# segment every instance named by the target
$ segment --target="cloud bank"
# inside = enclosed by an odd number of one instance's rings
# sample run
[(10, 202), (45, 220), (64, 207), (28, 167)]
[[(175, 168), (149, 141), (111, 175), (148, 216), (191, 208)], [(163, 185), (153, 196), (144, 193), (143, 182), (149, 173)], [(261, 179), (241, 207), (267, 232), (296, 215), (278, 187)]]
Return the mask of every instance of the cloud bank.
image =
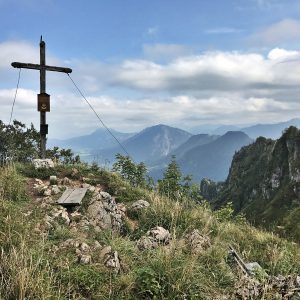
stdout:
[[(72, 60), (68, 62), (73, 69), (75, 79), (106, 124), (110, 127), (123, 131), (133, 132), (154, 124), (163, 123), (188, 129), (205, 123), (230, 124), (265, 122), (275, 122), (298, 116), (300, 112), (299, 96), (300, 78), (300, 52), (276, 47), (264, 55), (255, 52), (247, 53), (232, 51), (207, 51), (195, 55), (187, 54), (184, 47), (177, 45), (157, 45), (144, 49), (149, 53), (149, 59), (132, 59), (110, 64), (99, 61), (82, 61)], [(48, 116), (50, 137), (62, 137), (80, 135), (98, 128), (98, 121), (84, 101), (76, 92), (67, 77), (63, 80), (56, 74), (48, 77), (52, 92), (51, 112)], [(15, 80), (12, 80), (12, 71), (10, 65), (13, 56), (17, 60), (34, 62), (34, 58), (38, 57), (37, 49), (26, 43), (7, 42), (0, 44), (0, 74), (5, 78), (0, 89), (1, 112), (0, 119), (8, 122), (14, 92)], [(21, 87), (18, 94), (14, 117), (27, 123), (33, 122), (38, 128), (39, 116), (36, 110), (36, 91), (26, 81), (27, 76), (32, 76), (25, 73), (21, 79)], [(165, 53), (169, 56), (168, 62), (160, 63), (150, 58), (151, 55), (159, 55)], [(63, 63), (58, 58), (52, 57), (49, 61)], [(175, 58), (170, 58), (172, 53), (176, 53)]]

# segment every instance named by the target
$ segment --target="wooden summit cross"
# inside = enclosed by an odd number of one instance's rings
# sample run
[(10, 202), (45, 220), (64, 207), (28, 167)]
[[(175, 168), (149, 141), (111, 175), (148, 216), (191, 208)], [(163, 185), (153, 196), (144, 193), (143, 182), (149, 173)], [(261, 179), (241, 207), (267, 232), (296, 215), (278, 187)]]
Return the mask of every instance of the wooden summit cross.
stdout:
[(61, 67), (51, 66), (46, 65), (46, 56), (45, 58), (46, 46), (43, 40), (41, 35), (40, 44), (40, 64), (36, 64), (15, 62), (11, 63), (12, 67), (17, 68), (34, 69), (40, 71), (40, 94), (38, 94), (38, 111), (40, 111), (40, 128), (41, 144), (40, 146), (41, 158), (45, 159), (46, 149), (46, 136), (48, 133), (48, 124), (46, 124), (46, 112), (50, 112), (50, 95), (46, 93), (46, 71), (53, 71), (67, 73), (71, 73), (73, 69)]

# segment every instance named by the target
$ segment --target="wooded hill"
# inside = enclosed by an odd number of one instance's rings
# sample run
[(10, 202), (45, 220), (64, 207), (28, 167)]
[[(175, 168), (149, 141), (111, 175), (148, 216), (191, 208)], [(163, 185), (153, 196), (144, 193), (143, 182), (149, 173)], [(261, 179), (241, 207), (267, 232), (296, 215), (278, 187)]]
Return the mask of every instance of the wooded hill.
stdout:
[[(203, 189), (203, 194), (213, 202), (217, 208), (229, 202), (232, 202), (236, 212), (245, 214), (247, 219), (258, 225), (262, 225), (268, 228), (276, 228), (291, 236), (300, 240), (300, 138), (300, 130), (295, 127), (289, 127), (278, 140), (273, 140), (262, 137), (258, 138), (254, 143), (244, 147), (234, 155), (229, 174), (227, 179), (223, 185), (219, 186), (213, 183), (204, 184)], [(210, 184), (214, 187), (218, 187), (220, 191), (210, 194), (208, 193)]]

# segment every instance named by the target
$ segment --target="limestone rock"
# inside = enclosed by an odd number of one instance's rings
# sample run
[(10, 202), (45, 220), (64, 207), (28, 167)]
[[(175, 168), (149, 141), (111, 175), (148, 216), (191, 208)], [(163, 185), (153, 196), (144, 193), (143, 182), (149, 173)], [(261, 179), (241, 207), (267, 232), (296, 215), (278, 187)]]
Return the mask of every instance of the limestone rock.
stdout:
[(82, 219), (82, 214), (80, 212), (76, 211), (75, 211), (70, 214), (70, 218), (71, 220), (76, 222), (80, 221), (81, 217)]
[(161, 245), (165, 245), (169, 244), (170, 238), (170, 232), (162, 227), (158, 226), (148, 231), (146, 235), (141, 237), (140, 239), (137, 243), (137, 247), (141, 250), (148, 249), (154, 249)]
[(52, 218), (53, 220), (62, 219), (65, 224), (68, 225), (70, 224), (70, 219), (67, 211), (64, 207), (60, 206), (56, 207), (51, 213)]
[(43, 195), (46, 196), (51, 196), (52, 192), (51, 189), (46, 188), (48, 189), (44, 190)]
[(44, 183), (41, 179), (35, 178), (34, 181), (35, 184), (39, 185), (43, 185)]
[(186, 239), (189, 246), (193, 254), (199, 253), (209, 247), (210, 247), (211, 244), (209, 236), (201, 234), (197, 229), (195, 229), (188, 235)]
[(108, 255), (110, 254), (112, 250), (111, 246), (106, 246), (101, 250), (100, 254), (100, 258), (104, 260), (106, 259), (107, 255)]
[(42, 183), (43, 184), (34, 184), (33, 189), (36, 195), (44, 195), (44, 193), (48, 188), (47, 186)]
[(91, 186), (91, 185), (87, 183), (83, 183), (81, 186), (83, 188), (87, 188), (88, 190)]
[(146, 236), (142, 236), (138, 241), (137, 243), (137, 247), (141, 250), (150, 249), (154, 249), (158, 247), (159, 245), (157, 241), (155, 241), (155, 239), (151, 237)]
[(146, 208), (150, 206), (149, 202), (146, 201), (142, 199), (137, 201), (136, 201), (132, 204), (130, 208), (132, 209), (130, 210), (134, 210), (136, 211), (141, 209)]
[(68, 239), (64, 241), (59, 245), (59, 248), (68, 248), (72, 247), (77, 248), (80, 246), (80, 242), (78, 240), (72, 239)]
[(54, 168), (54, 164), (52, 160), (50, 159), (33, 159), (32, 162), (34, 166), (35, 169), (46, 168), (46, 169), (50, 168)]
[(152, 237), (157, 241), (161, 243), (166, 244), (168, 243), (170, 238), (170, 234), (168, 230), (167, 230), (162, 227), (158, 226), (154, 228), (147, 232), (147, 235)]
[(102, 247), (100, 243), (96, 240), (94, 242), (94, 249), (101, 249)]
[(121, 216), (125, 216), (126, 214), (127, 209), (125, 205), (126, 204), (120, 203), (118, 203), (117, 206), (118, 211), (123, 215)]
[(87, 183), (90, 182), (90, 179), (86, 177), (82, 177), (82, 181), (83, 183)]
[(51, 193), (52, 195), (56, 195), (60, 193), (60, 190), (58, 186), (57, 185), (53, 185), (51, 188)]
[(90, 264), (91, 262), (91, 256), (89, 255), (81, 254), (83, 255), (79, 255), (79, 262), (82, 264)]
[(91, 192), (92, 193), (96, 191), (96, 187), (92, 186), (89, 186), (88, 188), (89, 192)]
[(72, 182), (68, 177), (64, 177), (62, 181), (63, 186), (64, 185), (68, 185), (67, 186), (72, 184)]
[(120, 270), (120, 260), (117, 251), (113, 251), (111, 247), (112, 246), (105, 246), (101, 251), (99, 256), (100, 258), (103, 262), (106, 267), (111, 268), (113, 269), (115, 273), (118, 273)]
[(80, 246), (80, 250), (83, 252), (88, 252), (90, 249), (90, 247), (87, 243), (83, 242), (82, 242)]
[(106, 229), (113, 229), (119, 231), (121, 228), (123, 223), (122, 218), (122, 213), (119, 209), (116, 203), (114, 198), (108, 193), (104, 192), (99, 192), (93, 197), (89, 206), (87, 209), (87, 215), (95, 224), (101, 228)]
[(112, 268), (115, 273), (119, 273), (120, 269), (120, 262), (119, 258), (118, 253), (117, 251), (114, 251), (110, 253), (105, 262), (105, 266), (109, 268)]

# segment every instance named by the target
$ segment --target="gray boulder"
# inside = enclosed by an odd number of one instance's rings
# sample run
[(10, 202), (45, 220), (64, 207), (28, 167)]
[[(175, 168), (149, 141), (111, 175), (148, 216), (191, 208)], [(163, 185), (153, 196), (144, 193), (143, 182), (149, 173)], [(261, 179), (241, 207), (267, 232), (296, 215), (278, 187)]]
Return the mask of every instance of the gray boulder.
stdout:
[(46, 169), (50, 168), (54, 168), (54, 162), (50, 159), (33, 159), (32, 162), (34, 166), (35, 169), (46, 168)]
[(142, 199), (137, 201), (136, 201), (131, 205), (130, 209), (134, 211), (140, 210), (146, 208), (150, 206), (149, 202), (146, 201)]
[(144, 237), (143, 235), (137, 243), (137, 247), (141, 250), (148, 249), (154, 249), (161, 245), (168, 245), (171, 237), (170, 232), (162, 227), (158, 226), (148, 231)]
[(113, 229), (119, 231), (123, 225), (122, 216), (122, 211), (118, 207), (113, 197), (108, 193), (104, 192), (100, 192), (94, 196), (87, 210), (87, 214), (90, 219), (92, 219), (93, 223), (101, 228), (106, 229)]

